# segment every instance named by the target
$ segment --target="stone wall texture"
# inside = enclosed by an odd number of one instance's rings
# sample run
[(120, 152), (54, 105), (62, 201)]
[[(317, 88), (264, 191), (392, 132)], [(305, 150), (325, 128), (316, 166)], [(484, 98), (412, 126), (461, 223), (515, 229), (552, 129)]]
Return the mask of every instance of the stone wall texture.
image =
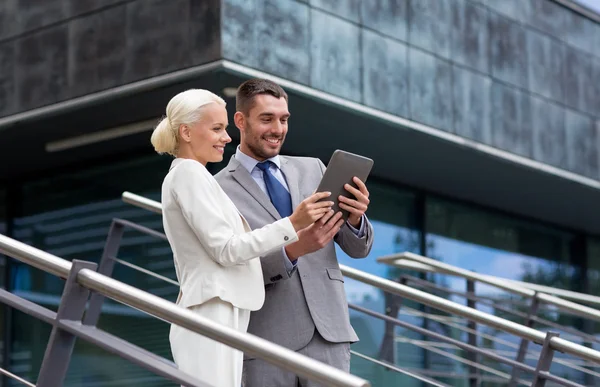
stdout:
[(599, 160), (600, 76), (600, 24), (550, 0), (224, 0), (223, 56), (227, 59), (357, 102), (554, 166), (596, 179), (600, 178)]
[(220, 12), (222, 3), (218, 0), (1, 0), (0, 5), (0, 117), (46, 105), (218, 59), (221, 55)]
[(596, 179), (600, 178), (599, 156), (600, 80), (600, 24), (549, 0), (27, 0), (0, 0), (0, 117), (9, 115), (222, 58), (255, 68), (335, 95), (557, 167)]

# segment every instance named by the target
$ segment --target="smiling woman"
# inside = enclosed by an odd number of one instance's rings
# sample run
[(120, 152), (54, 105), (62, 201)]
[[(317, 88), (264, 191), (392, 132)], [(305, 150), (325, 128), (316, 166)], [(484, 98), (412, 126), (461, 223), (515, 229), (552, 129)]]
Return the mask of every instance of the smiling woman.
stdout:
[(228, 120), (225, 101), (216, 95), (206, 90), (192, 89), (180, 93), (171, 99), (166, 109), (166, 115), (157, 126), (152, 134), (151, 141), (157, 153), (165, 153), (178, 157), (193, 159), (205, 166), (209, 162), (222, 162), (225, 145), (232, 141), (227, 132)]

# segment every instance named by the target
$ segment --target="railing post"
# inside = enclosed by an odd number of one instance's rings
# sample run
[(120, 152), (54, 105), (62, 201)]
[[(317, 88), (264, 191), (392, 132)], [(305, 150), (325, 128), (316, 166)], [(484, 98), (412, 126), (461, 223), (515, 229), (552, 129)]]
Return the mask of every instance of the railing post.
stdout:
[(553, 337), (557, 337), (560, 335), (555, 332), (548, 332), (544, 341), (541, 353), (537, 364), (535, 373), (534, 378), (531, 385), (533, 387), (544, 387), (547, 379), (544, 374), (548, 372), (551, 366), (554, 354), (554, 350), (550, 347), (550, 341)]
[[(98, 272), (111, 278), (115, 264), (113, 258), (117, 257), (124, 231), (124, 226), (121, 224), (113, 220), (108, 235), (100, 262)], [(84, 325), (95, 326), (99, 319), (103, 303), (105, 297), (98, 293), (93, 293), (90, 299), (89, 306), (84, 318), (83, 323)]]
[[(387, 362), (391, 364), (396, 364), (395, 333), (396, 326), (392, 323), (385, 321), (385, 331), (380, 348), (379, 359)], [(385, 314), (393, 318), (397, 318), (399, 312), (402, 304), (402, 297), (385, 292), (384, 294), (385, 300)], [(406, 285), (407, 280), (403, 275), (398, 281), (401, 285)]]
[[(467, 306), (471, 308), (476, 309), (475, 293), (475, 285), (474, 281), (466, 279), (467, 295)], [(469, 374), (474, 376), (469, 376), (469, 387), (477, 387), (480, 385), (479, 370), (478, 368), (473, 366), (469, 366)], [(477, 333), (473, 333), (469, 332), (468, 335), (468, 344), (477, 347)], [(467, 359), (475, 363), (480, 363), (480, 357), (477, 353), (469, 352), (467, 354)], [(467, 326), (473, 332), (477, 332), (477, 322), (468, 319)]]
[[(527, 314), (527, 317), (524, 325), (530, 328), (532, 328), (534, 324), (533, 316), (537, 313), (539, 306), (538, 292), (536, 291), (532, 299), (530, 308)], [(530, 341), (524, 338), (521, 340), (518, 352), (516, 359), (517, 362), (522, 363), (525, 359), (529, 342)], [(517, 381), (520, 371), (518, 368), (513, 367), (510, 380), (508, 386), (510, 387), (514, 387), (517, 385)]]
[(76, 336), (60, 328), (60, 322), (65, 320), (76, 321), (81, 321), (85, 310), (89, 294), (89, 290), (79, 285), (76, 280), (78, 272), (82, 269), (96, 270), (98, 264), (90, 262), (74, 260), (62, 294), (61, 300), (44, 356), (38, 378), (37, 387), (51, 387), (62, 386), (67, 373), (71, 357), (75, 344)]

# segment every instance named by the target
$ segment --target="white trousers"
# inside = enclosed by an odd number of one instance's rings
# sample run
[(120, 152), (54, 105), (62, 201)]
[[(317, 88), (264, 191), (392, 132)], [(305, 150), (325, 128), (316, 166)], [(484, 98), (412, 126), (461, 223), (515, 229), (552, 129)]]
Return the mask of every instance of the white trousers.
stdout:
[[(169, 336), (173, 358), (179, 369), (214, 387), (240, 387), (242, 379), (243, 357), (243, 352), (225, 345), (201, 335), (172, 324)], [(251, 311), (234, 307), (233, 305), (218, 298), (214, 298), (204, 303), (187, 308), (199, 315), (224, 325), (243, 332), (247, 331)]]

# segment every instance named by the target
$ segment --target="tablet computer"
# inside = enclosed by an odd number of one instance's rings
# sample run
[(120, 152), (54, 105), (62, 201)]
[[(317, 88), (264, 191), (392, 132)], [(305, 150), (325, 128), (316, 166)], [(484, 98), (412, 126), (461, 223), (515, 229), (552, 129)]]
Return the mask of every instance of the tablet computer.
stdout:
[(337, 199), (340, 195), (354, 199), (356, 198), (344, 188), (345, 183), (357, 188), (359, 187), (353, 182), (354, 175), (365, 183), (374, 163), (372, 159), (362, 156), (341, 150), (336, 150), (333, 154), (329, 162), (317, 189), (317, 192), (331, 192), (331, 197), (322, 200), (330, 200), (334, 202), (332, 209), (335, 211), (341, 211), (344, 219), (347, 219), (349, 213), (339, 208), (339, 200)]

